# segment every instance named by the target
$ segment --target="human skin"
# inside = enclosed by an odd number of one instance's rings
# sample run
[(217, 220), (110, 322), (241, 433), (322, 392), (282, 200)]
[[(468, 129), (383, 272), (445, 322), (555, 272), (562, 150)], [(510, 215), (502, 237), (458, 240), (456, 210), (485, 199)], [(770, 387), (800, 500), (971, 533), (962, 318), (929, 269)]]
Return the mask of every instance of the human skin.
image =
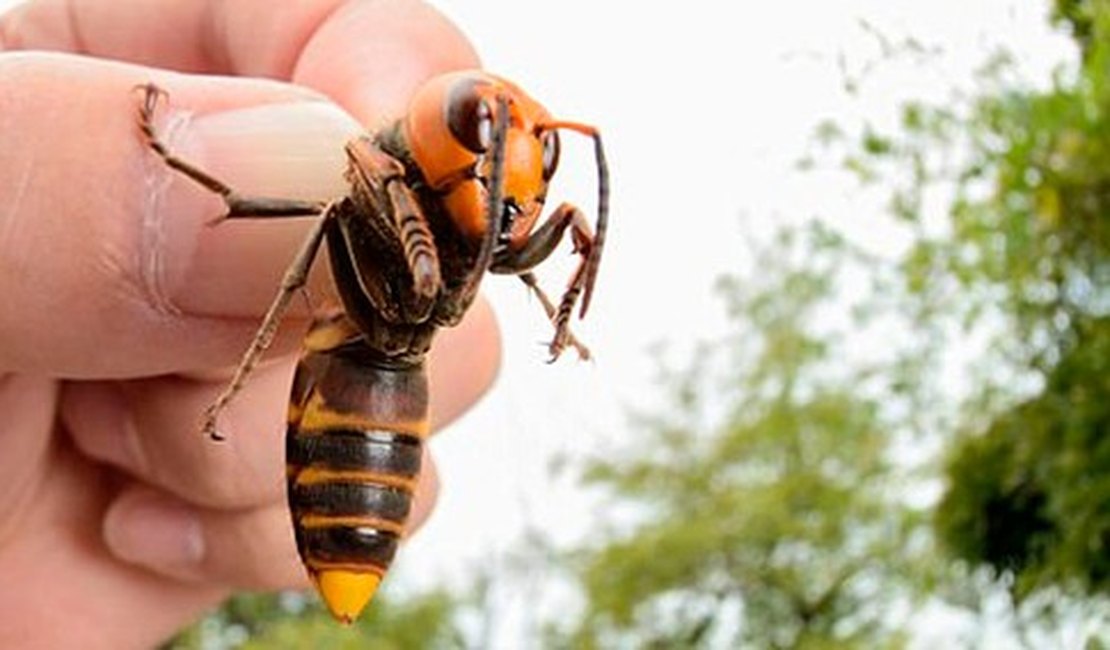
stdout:
[[(307, 0), (290, 4), (258, 0), (73, 0), (29, 3), (0, 19), (0, 336), (0, 648), (140, 648), (154, 646), (237, 589), (306, 587), (284, 503), (283, 420), (297, 345), (312, 308), (334, 294), (322, 259), (313, 271), (305, 300), (296, 300), (267, 360), (220, 419), (226, 442), (209, 442), (198, 433), (202, 411), (224, 386), (312, 220), (238, 221), (206, 227), (223, 210), (221, 200), (165, 167), (143, 143), (136, 128), (137, 84), (152, 81), (168, 91), (155, 122), (171, 148), (241, 191), (277, 196), (328, 198), (344, 193), (342, 143), (353, 134), (402, 114), (408, 97), (424, 80), (441, 72), (478, 65), (473, 49), (444, 17), (415, 0)], [(492, 382), (499, 359), (497, 327), (485, 302), (479, 302), (459, 327), (441, 333), (430, 357), (433, 426), (441, 427), (471, 405)], [(413, 526), (427, 518), (437, 488), (431, 463), (417, 491)]]

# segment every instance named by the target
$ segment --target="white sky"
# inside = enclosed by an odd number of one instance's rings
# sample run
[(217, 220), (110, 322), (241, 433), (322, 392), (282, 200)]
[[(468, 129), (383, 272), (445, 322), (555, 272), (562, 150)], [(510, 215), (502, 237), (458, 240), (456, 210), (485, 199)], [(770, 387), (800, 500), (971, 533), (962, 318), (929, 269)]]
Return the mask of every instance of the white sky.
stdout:
[[(792, 170), (817, 124), (826, 119), (893, 125), (904, 98), (944, 99), (954, 83), (968, 84), (973, 71), (1000, 45), (1008, 46), (1030, 79), (1047, 79), (1051, 68), (1070, 54), (1069, 42), (1047, 27), (1048, 1), (986, 0), (815, 0), (785, 3), (690, 0), (679, 3), (627, 3), (575, 0), (542, 3), (522, 0), (433, 0), (476, 42), (487, 68), (518, 81), (555, 114), (600, 125), (604, 133), (613, 181), (610, 235), (591, 314), (578, 329), (596, 352), (596, 363), (547, 366), (536, 344), (548, 331), (515, 284), (497, 279), (486, 284), (503, 324), (506, 361), (494, 392), (473, 413), (433, 442), (444, 485), (438, 513), (404, 551), (398, 572), (423, 584), (497, 558), (528, 524), (562, 540), (577, 539), (598, 523), (587, 498), (565, 481), (550, 481), (545, 465), (554, 454), (584, 454), (633, 436), (624, 419), (629, 406), (659, 403), (648, 346), (657, 341), (689, 342), (721, 331), (722, 306), (711, 290), (717, 276), (742, 269), (742, 233), (765, 233), (779, 220), (827, 216), (864, 232), (878, 215), (874, 201), (860, 200), (855, 184), (821, 175), (805, 176)], [(874, 73), (861, 96), (845, 93), (840, 65), (857, 74), (881, 58), (880, 45), (861, 20), (894, 42), (910, 37), (941, 53), (922, 66), (908, 60)], [(591, 210), (594, 193), (589, 146), (566, 136), (559, 179), (549, 201), (572, 200)], [(550, 287), (559, 287), (563, 276), (540, 271)], [(883, 232), (874, 229), (872, 243), (882, 245)]]
[[(1045, 17), (1049, 2), (853, 0), (778, 3), (690, 0), (680, 3), (625, 3), (572, 0), (558, 2), (437, 0), (432, 2), (457, 22), (478, 46), (487, 67), (520, 83), (557, 115), (594, 123), (603, 129), (613, 180), (610, 235), (591, 314), (579, 330), (596, 352), (596, 363), (547, 366), (536, 344), (548, 331), (515, 285), (496, 278), (486, 284), (503, 324), (506, 362), (494, 393), (472, 414), (433, 443), (445, 482), (439, 513), (404, 553), (405, 572), (426, 573), (491, 556), (510, 542), (524, 521), (566, 538), (590, 526), (583, 498), (545, 478), (545, 462), (555, 453), (599, 450), (604, 442), (630, 437), (623, 417), (629, 404), (650, 405), (659, 397), (651, 383), (654, 367), (645, 349), (655, 341), (691, 341), (720, 331), (723, 311), (711, 288), (715, 277), (741, 268), (742, 233), (768, 231), (776, 220), (825, 216), (856, 221), (861, 230), (878, 215), (860, 211), (853, 184), (797, 174), (792, 168), (819, 122), (831, 118), (852, 123), (864, 117), (892, 124), (902, 97), (944, 98), (952, 83), (964, 82), (999, 44), (1008, 45), (1032, 78), (1042, 78), (1068, 54), (1067, 40), (1050, 32)], [(875, 74), (863, 96), (851, 97), (844, 90), (840, 64), (857, 73), (881, 57), (877, 39), (860, 25), (863, 20), (894, 42), (910, 37), (942, 52), (924, 67), (907, 61)], [(586, 142), (566, 136), (560, 179), (548, 202), (568, 199), (593, 209), (593, 168)], [(559, 288), (563, 276), (541, 273), (550, 287)]]
[[(690, 342), (721, 330), (721, 306), (710, 290), (716, 276), (741, 268), (741, 232), (765, 232), (778, 220), (824, 215), (857, 221), (861, 230), (876, 214), (860, 210), (853, 186), (793, 172), (816, 124), (827, 119), (892, 123), (901, 97), (942, 98), (952, 83), (960, 83), (1000, 44), (1007, 45), (1032, 78), (1041, 78), (1069, 53), (1066, 40), (1050, 33), (1045, 21), (1049, 0), (815, 0), (783, 3), (711, 0), (653, 3), (605, 2), (601, 0), (432, 0), (476, 43), (487, 67), (518, 82), (558, 116), (596, 124), (603, 129), (612, 176), (611, 229), (599, 283), (588, 320), (577, 328), (596, 353), (597, 361), (580, 365), (570, 357), (549, 367), (542, 346), (550, 331), (517, 282), (494, 277), (486, 286), (502, 321), (506, 358), (498, 384), (477, 409), (433, 442), (444, 485), (438, 513), (401, 554), (395, 572), (404, 581), (425, 584), (459, 574), (467, 566), (497, 558), (529, 523), (562, 539), (574, 538), (593, 525), (587, 500), (565, 483), (552, 484), (545, 467), (555, 453), (584, 454), (631, 435), (623, 418), (629, 405), (651, 406), (657, 395), (650, 380), (655, 369), (645, 350), (655, 341)], [(845, 94), (838, 60), (857, 73), (881, 57), (877, 39), (860, 25), (863, 20), (894, 41), (911, 36), (942, 53), (924, 67), (906, 61), (877, 74), (862, 97)], [(562, 166), (548, 204), (571, 200), (593, 211), (594, 169), (588, 141), (564, 136)], [(570, 257), (540, 275), (553, 293), (562, 286)]]

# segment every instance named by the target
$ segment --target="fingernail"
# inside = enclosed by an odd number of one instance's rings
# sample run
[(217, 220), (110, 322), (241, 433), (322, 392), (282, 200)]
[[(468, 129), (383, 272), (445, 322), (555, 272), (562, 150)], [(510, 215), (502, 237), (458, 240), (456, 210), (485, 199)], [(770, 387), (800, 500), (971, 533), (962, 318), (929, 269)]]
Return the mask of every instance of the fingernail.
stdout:
[[(164, 168), (153, 171), (154, 178), (168, 179), (168, 187), (152, 190), (162, 205), (151, 210), (152, 222), (145, 225), (141, 249), (152, 259), (144, 260), (142, 268), (153, 276), (146, 284), (160, 294), (155, 301), (171, 310), (207, 316), (246, 317), (264, 311), (285, 269), (311, 225), (311, 217), (227, 221), (215, 227), (204, 226), (227, 212), (221, 197), (177, 171)], [(359, 124), (337, 106), (321, 101), (268, 104), (199, 115), (172, 111), (172, 104), (160, 126), (166, 146), (195, 167), (231, 187), (239, 195), (326, 201), (349, 192), (344, 176), (346, 161), (344, 144), (359, 131)], [(163, 165), (156, 157), (152, 164)]]
[(180, 502), (152, 492), (131, 492), (123, 495), (110, 507), (103, 524), (103, 538), (110, 551), (121, 560), (153, 569), (158, 572), (185, 577), (195, 574), (204, 556), (204, 540), (201, 522), (194, 509)]
[(346, 163), (344, 144), (359, 132), (360, 126), (349, 115), (335, 105), (319, 100), (248, 107), (198, 116), (190, 129), (203, 148), (203, 158), (212, 173), (219, 174), (240, 193), (307, 199), (325, 199), (344, 194), (347, 188), (343, 175)]

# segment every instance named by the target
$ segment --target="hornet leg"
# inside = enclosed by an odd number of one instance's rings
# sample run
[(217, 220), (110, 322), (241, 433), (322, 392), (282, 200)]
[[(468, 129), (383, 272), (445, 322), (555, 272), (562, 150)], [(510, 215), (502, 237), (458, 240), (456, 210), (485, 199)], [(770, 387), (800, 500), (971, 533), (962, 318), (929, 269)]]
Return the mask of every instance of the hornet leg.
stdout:
[(217, 431), (217, 421), (220, 413), (239, 391), (265, 351), (271, 344), (283, 317), (295, 293), (305, 285), (310, 268), (318, 252), (325, 233), (332, 224), (336, 203), (328, 205), (306, 239), (297, 255), (284, 274), (279, 292), (270, 306), (253, 340), (241, 359), (230, 382), (212, 404), (206, 409), (203, 421), (203, 432), (215, 440), (223, 440), (224, 436)]
[(230, 400), (237, 394), (265, 351), (271, 343), (293, 295), (305, 285), (309, 269), (317, 254), (325, 232), (332, 220), (337, 203), (324, 204), (319, 202), (276, 198), (242, 196), (226, 184), (169, 151), (159, 137), (153, 123), (153, 116), (160, 98), (166, 96), (166, 91), (148, 82), (135, 88), (143, 94), (136, 119), (149, 147), (168, 165), (205, 188), (221, 196), (227, 207), (227, 213), (215, 220), (213, 224), (232, 218), (251, 218), (321, 216), (282, 279), (280, 291), (269, 308), (259, 329), (236, 369), (227, 387), (205, 411), (202, 428), (204, 433), (215, 440), (225, 439), (216, 429), (217, 419)]
[[(581, 261), (570, 279), (557, 308), (552, 308), (545, 295), (541, 300), (555, 327), (555, 334), (549, 346), (553, 362), (572, 340), (568, 323), (574, 307), (583, 290), (587, 288), (595, 239), (588, 222), (581, 210), (569, 204), (562, 204), (532, 234), (521, 250), (500, 254), (491, 269), (495, 273), (518, 273), (526, 284), (541, 296), (534, 279), (525, 278), (524, 274), (550, 256), (569, 228), (574, 250), (581, 257)], [(582, 351), (580, 344), (574, 343), (575, 347)]]
[(138, 110), (138, 124), (150, 148), (163, 159), (166, 165), (180, 172), (207, 189), (221, 196), (227, 205), (228, 212), (214, 220), (214, 224), (230, 218), (254, 218), (311, 216), (321, 213), (326, 204), (317, 201), (245, 196), (240, 195), (229, 186), (188, 162), (176, 157), (161, 141), (153, 124), (153, 116), (160, 98), (167, 95), (166, 91), (148, 82), (135, 88), (144, 94)]

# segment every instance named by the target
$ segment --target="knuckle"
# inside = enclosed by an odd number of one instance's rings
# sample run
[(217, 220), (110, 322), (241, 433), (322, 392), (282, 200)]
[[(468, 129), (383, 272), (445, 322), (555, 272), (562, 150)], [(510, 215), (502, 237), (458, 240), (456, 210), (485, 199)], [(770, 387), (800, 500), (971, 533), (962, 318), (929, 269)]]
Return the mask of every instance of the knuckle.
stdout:
[(217, 580), (240, 588), (263, 589), (302, 588), (306, 585), (307, 577), (297, 558), (295, 542), (287, 511), (282, 503), (276, 502), (267, 506), (240, 512), (216, 512), (207, 516), (204, 524), (207, 550), (203, 564), (203, 571)]
[[(171, 454), (159, 465), (160, 471), (153, 477), (156, 482), (173, 491), (186, 500), (204, 507), (224, 509), (235, 509), (248, 508), (280, 500), (282, 491), (280, 476), (261, 475), (248, 461), (234, 454), (216, 453), (202, 453), (192, 462), (182, 462), (181, 454)], [(221, 445), (227, 443), (215, 443), (198, 437), (192, 443), (198, 446)]]

